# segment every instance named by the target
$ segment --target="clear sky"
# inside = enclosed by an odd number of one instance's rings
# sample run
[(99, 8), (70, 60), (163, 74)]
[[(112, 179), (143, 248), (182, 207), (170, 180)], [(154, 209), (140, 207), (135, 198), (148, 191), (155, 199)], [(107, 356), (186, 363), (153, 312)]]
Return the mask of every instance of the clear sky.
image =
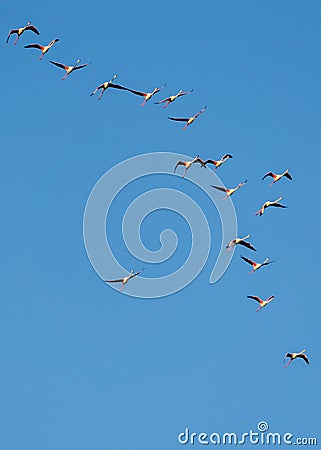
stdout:
[[(1, 350), (0, 417), (1, 421), (0, 448), (7, 450), (153, 450), (180, 449), (176, 436), (187, 427), (196, 432), (246, 432), (265, 419), (273, 432), (320, 437), (320, 210), (319, 206), (320, 134), (320, 1), (218, 1), (108, 2), (25, 2), (18, 0), (0, 6), (1, 28), (2, 190), (1, 239), (2, 261), (0, 346)], [(156, 212), (146, 219), (142, 228), (142, 240), (151, 250), (159, 249), (159, 232), (174, 227), (180, 242), (173, 260), (157, 265), (142, 264), (127, 254), (121, 241), (121, 215), (137, 194), (154, 187), (177, 188), (198, 201), (211, 225), (212, 245), (209, 260), (196, 280), (180, 292), (158, 300), (136, 299), (116, 292), (102, 282), (88, 260), (82, 236), (83, 214), (88, 197), (97, 180), (114, 165), (137, 154), (162, 151), (216, 159), (227, 152), (235, 156), (216, 172), (229, 188), (248, 178), (248, 184), (233, 196), (240, 236), (250, 233), (258, 254), (237, 248), (229, 269), (217, 284), (209, 285), (209, 278), (222, 237), (218, 217), (203, 193), (186, 180), (169, 176), (141, 180), (120, 196), (112, 222), (113, 248), (126, 269), (146, 267), (145, 277), (169, 273), (184, 262), (191, 242), (187, 224), (174, 213)], [(108, 90), (101, 101), (88, 95), (100, 83), (118, 73), (118, 83), (135, 89), (150, 90), (167, 82), (166, 88), (154, 101), (183, 89), (195, 89), (192, 94), (176, 101), (165, 110), (151, 101), (142, 109), (141, 98), (122, 91)], [(26, 31), (16, 46), (4, 43), (9, 30), (23, 25), (29, 20), (40, 29), (40, 37)], [(62, 81), (63, 71), (49, 63), (49, 59), (72, 65), (77, 58), (92, 64)], [(206, 104), (208, 110), (184, 133), (181, 124), (168, 121), (167, 116), (192, 115)], [(250, 267), (239, 258), (242, 254), (262, 260), (268, 256), (277, 262), (249, 276)], [(288, 209), (269, 209), (261, 219), (254, 215), (264, 201), (282, 195)], [(260, 179), (268, 171), (281, 172), (289, 167), (294, 181), (284, 179), (268, 190), (269, 181)], [(299, 359), (283, 370), (283, 354), (307, 349), (310, 367)], [(61, 39), (39, 63), (39, 51), (22, 47), (34, 41), (44, 45), (54, 38)], [(256, 303), (246, 295), (275, 296), (275, 301), (256, 315)]]

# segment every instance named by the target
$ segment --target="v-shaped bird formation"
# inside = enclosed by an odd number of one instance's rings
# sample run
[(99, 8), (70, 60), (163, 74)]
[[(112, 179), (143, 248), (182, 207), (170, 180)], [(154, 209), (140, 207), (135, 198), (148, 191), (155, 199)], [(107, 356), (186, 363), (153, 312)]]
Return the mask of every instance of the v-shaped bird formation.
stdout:
[[(151, 90), (139, 90), (120, 85), (114, 82), (117, 77), (116, 73), (111, 79), (100, 84), (91, 92), (90, 96), (94, 96), (99, 90), (100, 92), (97, 100), (101, 100), (103, 95), (107, 89), (113, 89), (128, 92), (143, 98), (141, 106), (145, 106), (151, 99), (166, 87), (166, 83)], [(202, 170), (212, 166), (211, 172), (215, 171), (233, 157), (230, 153), (226, 153), (219, 159), (203, 159), (198, 155), (188, 161), (177, 161), (174, 170), (174, 174), (181, 165), (184, 168), (180, 178), (185, 178), (187, 172), (192, 166), (196, 165)], [(21, 37), (25, 32), (30, 31), (39, 36), (40, 32), (29, 20), (25, 26), (11, 29), (7, 36), (6, 42), (9, 43), (11, 35), (17, 35), (13, 45), (16, 45)], [(90, 63), (80, 64), (81, 60), (77, 59), (73, 65), (69, 65), (56, 61), (50, 60), (51, 64), (66, 71), (61, 80), (65, 80), (68, 76), (74, 72), (87, 67)], [(240, 245), (246, 249), (257, 252), (257, 249), (248, 241), (250, 233), (242, 238), (236, 237), (226, 244), (226, 250), (231, 251)], [(153, 103), (160, 106), (164, 109), (181, 97), (189, 96), (193, 91), (193, 89), (186, 91), (181, 89), (175, 94), (169, 95), (161, 100)], [(61, 39), (55, 38), (50, 41), (47, 45), (36, 43), (27, 44), (23, 48), (40, 50), (41, 54), (38, 59), (42, 60), (45, 55)], [(183, 130), (185, 130), (194, 123), (196, 119), (206, 111), (207, 106), (205, 106), (192, 116), (186, 115), (182, 117), (167, 117), (172, 121), (185, 123)], [(114, 279), (107, 279), (103, 282), (110, 283), (121, 283), (120, 292), (124, 289), (127, 283), (141, 274), (144, 269), (135, 272), (133, 269), (128, 275)], [(246, 180), (231, 188), (227, 188), (223, 185), (210, 185), (216, 190), (224, 193), (226, 195), (221, 199), (225, 200), (232, 196), (248, 182)], [(283, 199), (282, 196), (274, 200), (268, 200), (264, 202), (262, 206), (255, 214), (261, 217), (269, 207), (284, 209), (288, 207), (280, 203)], [(268, 257), (261, 262), (257, 262), (245, 256), (241, 255), (241, 259), (252, 266), (251, 274), (263, 267), (275, 262)], [(279, 174), (269, 171), (261, 179), (272, 178), (271, 187), (283, 178), (294, 180), (288, 169)], [(286, 353), (284, 358), (289, 358), (288, 363), (283, 367), (288, 367), (289, 364), (297, 358), (302, 359), (309, 365), (309, 360), (305, 353), (305, 349), (297, 353)], [(259, 305), (255, 312), (257, 312), (267, 306), (276, 296), (270, 295), (265, 301), (257, 295), (248, 295), (247, 297), (256, 301)]]

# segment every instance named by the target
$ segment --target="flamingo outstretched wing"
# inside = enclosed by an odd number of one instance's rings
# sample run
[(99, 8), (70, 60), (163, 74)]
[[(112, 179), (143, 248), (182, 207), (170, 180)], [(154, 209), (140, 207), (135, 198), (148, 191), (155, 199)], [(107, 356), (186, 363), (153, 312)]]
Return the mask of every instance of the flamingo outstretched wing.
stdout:
[(110, 83), (109, 82), (108, 87), (109, 87), (122, 90), (127, 90), (129, 89), (125, 87), (118, 84)]
[(23, 47), (26, 48), (36, 48), (42, 50), (43, 50), (44, 47), (40, 45), (35, 43), (36, 44), (30, 44)]
[(274, 177), (274, 174), (271, 172), (269, 172), (265, 174), (262, 178), (263, 181), (265, 178), (271, 176), (269, 177)]
[(70, 67), (66, 65), (63, 65), (65, 64), (60, 63), (50, 60), (50, 64), (51, 63), (57, 66), (58, 67), (63, 69), (66, 70)]
[(180, 118), (168, 117), (169, 120), (178, 121), (184, 122), (188, 122), (189, 118)]
[(185, 166), (183, 165), (185, 165), (183, 161), (178, 161), (175, 166), (174, 171), (175, 173), (177, 168), (177, 167), (181, 165)]
[(247, 298), (253, 299), (254, 300), (261, 304), (262, 303), (264, 302), (257, 296), (248, 295)]
[(85, 67), (89, 65), (89, 63), (88, 63), (86, 64), (85, 64), (74, 66), (74, 69), (72, 70), (77, 70)]
[(9, 39), (12, 34), (18, 33), (19, 30), (17, 29), (13, 29), (9, 31), (6, 42), (7, 44), (9, 41)]
[(131, 279), (135, 277), (141, 273), (144, 269), (141, 270), (131, 274), (129, 277), (129, 279)]
[(204, 161), (200, 158), (196, 158), (194, 161), (194, 163), (198, 163), (201, 164), (202, 167), (206, 168), (206, 165)]
[(227, 191), (228, 193), (228, 189), (218, 186), (212, 185), (210, 186), (216, 189), (226, 193)]
[(143, 96), (144, 98), (147, 94), (147, 93), (140, 91), (135, 90), (128, 88), (124, 88), (124, 90), (126, 90), (136, 95)]
[(310, 364), (309, 361), (308, 357), (303, 353), (301, 354), (300, 354), (296, 357), (304, 359), (304, 361), (308, 364)]
[(108, 283), (112, 283), (123, 282), (123, 278), (119, 279), (109, 280), (104, 280), (104, 282)]
[(244, 241), (240, 241), (239, 244), (240, 245), (242, 245), (254, 251), (256, 251), (256, 249), (248, 242)]
[(275, 262), (274, 260), (270, 261), (267, 261), (262, 263), (262, 266), (265, 266)]
[(241, 256), (242, 259), (251, 265), (257, 264), (256, 263), (248, 258), (247, 258), (243, 256)]
[(27, 25), (25, 28), (25, 30), (29, 30), (34, 32), (35, 34), (40, 35), (40, 34), (36, 27), (30, 24), (31, 25)]

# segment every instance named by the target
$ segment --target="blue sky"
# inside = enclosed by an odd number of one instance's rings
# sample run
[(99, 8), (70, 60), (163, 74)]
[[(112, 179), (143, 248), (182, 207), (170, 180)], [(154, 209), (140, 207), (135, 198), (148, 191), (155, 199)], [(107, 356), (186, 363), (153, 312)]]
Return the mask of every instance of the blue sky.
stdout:
[[(317, 199), (320, 161), (320, 43), (319, 22), (321, 7), (318, 1), (203, 1), (201, 7), (194, 2), (105, 2), (50, 4), (17, 1), (0, 6), (2, 37), (1, 53), (2, 121), (2, 242), (1, 387), (1, 448), (8, 450), (101, 450), (105, 449), (158, 450), (180, 448), (176, 436), (187, 427), (196, 432), (246, 432), (265, 419), (273, 431), (320, 437), (320, 284), (319, 280), (320, 218)], [(210, 222), (214, 237), (209, 260), (199, 277), (180, 293), (158, 300), (135, 299), (115, 292), (102, 282), (90, 265), (83, 243), (82, 224), (86, 201), (97, 180), (114, 165), (139, 153), (169, 151), (215, 159), (227, 152), (235, 156), (217, 171), (228, 188), (247, 178), (249, 183), (233, 197), (241, 236), (250, 233), (260, 260), (270, 255), (277, 262), (249, 277), (250, 268), (240, 258), (240, 254), (253, 255), (238, 248), (229, 269), (219, 282), (211, 286), (208, 281), (220, 241), (219, 219), (204, 197), (190, 182), (167, 176), (141, 182), (119, 200), (130, 203), (141, 190), (163, 185), (181, 189), (198, 200)], [(146, 91), (167, 82), (165, 95), (184, 89), (194, 89), (194, 93), (170, 105), (165, 111), (151, 102), (141, 109), (141, 99), (129, 93), (109, 90), (100, 102), (88, 95), (100, 83), (111, 78), (117, 72), (119, 84)], [(185, 260), (186, 222), (162, 211), (147, 219), (142, 231), (144, 244), (157, 250), (159, 231), (172, 226), (183, 241), (173, 262), (161, 266), (162, 275)], [(40, 36), (25, 32), (17, 46), (4, 44), (8, 30), (30, 21), (39, 28)], [(49, 63), (49, 59), (72, 65), (77, 58), (93, 64), (62, 81), (63, 72)], [(167, 115), (192, 115), (207, 103), (207, 111), (184, 133), (180, 124), (167, 121)], [(290, 168), (294, 181), (282, 180), (270, 190), (261, 178), (268, 170), (279, 172)], [(254, 215), (264, 201), (283, 195), (287, 210), (269, 209), (261, 219)], [(130, 271), (134, 261), (123, 251), (118, 216), (112, 222), (120, 260)], [(310, 367), (300, 360), (283, 369), (283, 353), (306, 349), (311, 361)], [(55, 38), (61, 39), (39, 63), (37, 50), (25, 50), (23, 46), (33, 42), (46, 43)], [(246, 295), (277, 296), (269, 306), (256, 315), (256, 304)], [(155, 276), (158, 267), (146, 267), (146, 276)], [(123, 211), (123, 202), (116, 211)]]

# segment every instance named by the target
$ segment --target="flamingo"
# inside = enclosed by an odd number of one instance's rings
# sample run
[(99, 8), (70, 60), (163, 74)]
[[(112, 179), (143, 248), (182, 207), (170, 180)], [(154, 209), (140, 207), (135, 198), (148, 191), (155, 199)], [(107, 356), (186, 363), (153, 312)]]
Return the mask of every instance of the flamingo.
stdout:
[(117, 77), (117, 75), (114, 75), (112, 79), (109, 81), (105, 82), (101, 84), (90, 94), (91, 96), (95, 95), (98, 90), (101, 89), (101, 92), (98, 98), (98, 100), (100, 100), (106, 90), (106, 89), (111, 88), (126, 90), (128, 89), (118, 84), (114, 84), (113, 82)]
[(121, 286), (120, 293), (128, 282), (128, 281), (137, 276), (141, 273), (144, 269), (141, 270), (137, 272), (134, 272), (134, 270), (131, 271), (129, 275), (122, 278), (110, 280), (104, 280), (105, 283), (118, 283), (118, 282), (122, 283), (122, 288)]
[(33, 48), (40, 49), (42, 53), (40, 57), (39, 56), (39, 60), (42, 60), (43, 57), (55, 43), (59, 41), (59, 39), (53, 39), (48, 45), (44, 46), (37, 44), (38, 43), (26, 45), (24, 48)]
[(203, 162), (201, 158), (199, 158), (199, 155), (197, 155), (190, 161), (178, 161), (175, 166), (174, 171), (175, 172), (176, 172), (177, 167), (181, 165), (185, 167), (184, 173), (183, 173), (182, 177), (183, 179), (187, 171), (191, 166), (191, 165), (195, 163), (199, 163), (203, 166), (201, 167), (205, 167)]
[(252, 265), (253, 269), (252, 270), (250, 273), (254, 273), (254, 272), (262, 267), (270, 264), (276, 261), (270, 261), (270, 258), (266, 258), (262, 263), (257, 263), (243, 256), (241, 256), (242, 259), (251, 265)]
[(272, 301), (275, 297), (276, 296), (271, 296), (266, 299), (267, 300), (263, 300), (259, 297), (250, 295), (246, 297), (249, 298), (256, 300), (260, 305), (256, 310), (256, 312), (263, 308)]
[(27, 25), (24, 27), (19, 28), (10, 30), (9, 34), (8, 34), (6, 42), (8, 43), (9, 41), (10, 36), (13, 34), (17, 34), (17, 37), (14, 43), (16, 45), (20, 37), (23, 33), (24, 31), (29, 30), (34, 32), (35, 34), (40, 35), (39, 31), (37, 30), (35, 26), (32, 25), (30, 21), (28, 21)]
[(207, 106), (204, 106), (198, 113), (193, 116), (192, 116), (188, 118), (180, 118), (168, 117), (169, 120), (176, 121), (186, 122), (186, 124), (183, 128), (183, 130), (186, 130), (188, 126), (192, 124), (199, 115), (200, 115), (206, 110)]
[(286, 357), (290, 358), (290, 359), (286, 365), (285, 364), (284, 368), (287, 368), (290, 363), (295, 359), (298, 358), (302, 358), (308, 364), (309, 364), (309, 360), (306, 354), (305, 355), (306, 350), (304, 348), (301, 352), (297, 353), (285, 353), (284, 362)]
[(209, 164), (213, 164), (215, 167), (214, 171), (215, 170), (223, 164), (227, 159), (232, 158), (233, 158), (233, 156), (229, 154), (224, 154), (220, 160), (215, 160), (209, 159), (205, 161), (204, 162), (205, 165)]
[(148, 101), (156, 94), (162, 90), (166, 85), (165, 83), (164, 85), (158, 88), (157, 87), (151, 92), (144, 92), (126, 88), (124, 89), (136, 95), (138, 95), (144, 97), (144, 100), (141, 106), (144, 106), (146, 103)]
[(268, 186), (270, 187), (275, 183), (281, 179), (281, 178), (285, 177), (291, 180), (293, 179), (289, 172), (289, 169), (286, 170), (286, 171), (281, 174), (276, 174), (272, 172), (269, 172), (264, 175), (262, 179), (263, 180), (267, 177), (272, 177), (273, 179), (272, 183)]
[(260, 210), (255, 213), (255, 215), (257, 215), (262, 216), (266, 208), (273, 206), (273, 207), (286, 208), (287, 208), (286, 206), (279, 203), (283, 198), (284, 197), (281, 197), (274, 201), (266, 201), (263, 205)]
[(89, 65), (90, 64), (86, 64), (78, 65), (80, 61), (80, 59), (78, 59), (75, 64), (74, 66), (70, 66), (66, 65), (56, 62), (50, 60), (50, 64), (51, 63), (65, 70), (66, 72), (66, 73), (62, 79), (63, 80), (65, 80), (67, 77), (69, 75), (74, 71), (85, 67)]
[(179, 90), (179, 92), (175, 95), (170, 96), (158, 102), (155, 102), (155, 104), (160, 104), (164, 103), (166, 104), (162, 107), (165, 108), (169, 105), (169, 104), (173, 102), (178, 98), (185, 95), (189, 94), (193, 92), (193, 90), (187, 91)]
[(245, 181), (238, 184), (235, 188), (229, 189), (224, 188), (220, 186), (216, 186), (212, 185), (210, 186), (212, 187), (226, 193), (226, 195), (223, 200), (227, 199), (229, 197), (235, 193), (236, 191), (247, 183), (247, 180), (245, 180)]
[(237, 245), (242, 245), (254, 251), (256, 251), (256, 250), (250, 243), (245, 241), (247, 239), (251, 236), (249, 235), (246, 236), (242, 238), (236, 238), (230, 241), (226, 247), (227, 251), (229, 251), (234, 247)]

